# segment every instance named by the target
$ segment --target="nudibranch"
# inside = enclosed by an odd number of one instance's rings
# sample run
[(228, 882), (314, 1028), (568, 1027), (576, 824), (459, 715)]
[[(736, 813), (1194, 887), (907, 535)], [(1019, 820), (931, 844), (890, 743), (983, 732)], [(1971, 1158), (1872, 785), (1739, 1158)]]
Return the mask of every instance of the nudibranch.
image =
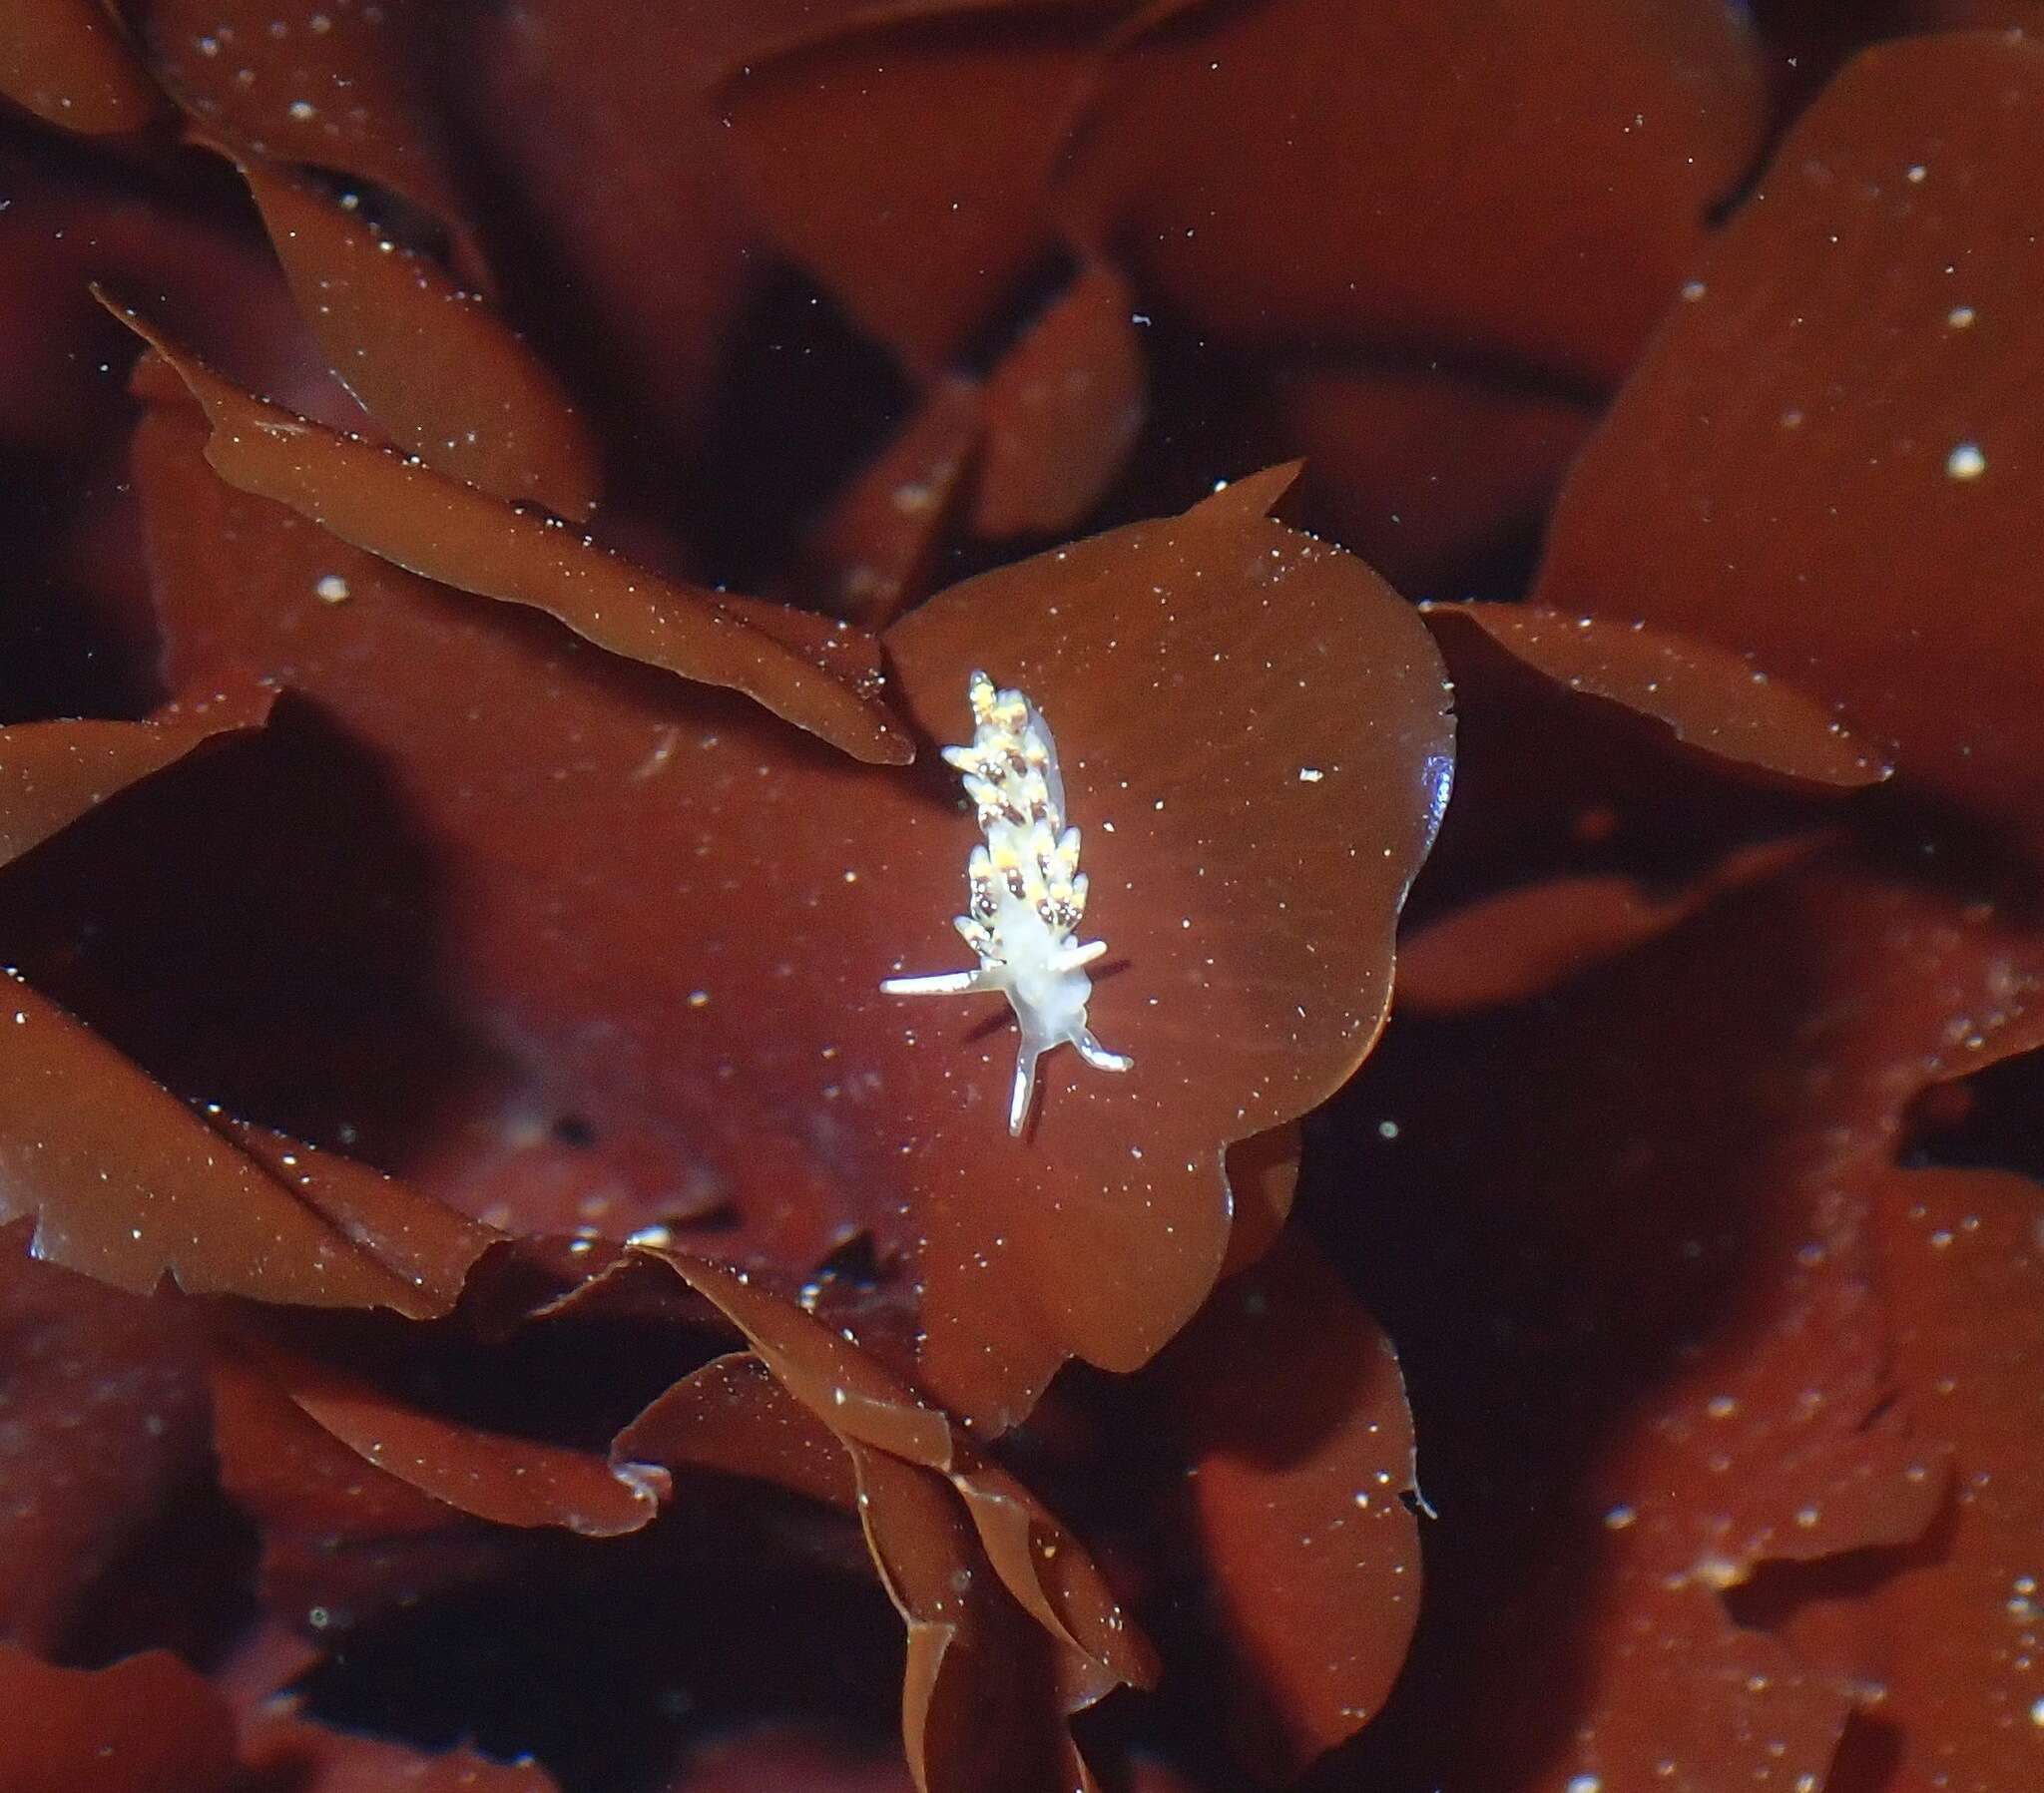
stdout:
[(1134, 1060), (1104, 1049), (1086, 1024), (1092, 984), (1085, 968), (1107, 951), (1104, 940), (1075, 945), (1074, 936), (1086, 910), (1088, 877), (1078, 870), (1081, 834), (1064, 819), (1064, 795), (1053, 737), (1040, 712), (1020, 690), (997, 689), (984, 672), (973, 672), (967, 687), (976, 732), (970, 745), (944, 747), (943, 758), (961, 772), (985, 839), (968, 857), (968, 913), (955, 918), (954, 927), (980, 960), (976, 970), (885, 979), (879, 988), (891, 995), (1006, 994), (1021, 1032), (1009, 1117), (1010, 1134), (1020, 1135), (1032, 1102), (1037, 1058), (1062, 1043), (1073, 1044), (1087, 1064), (1102, 1071), (1127, 1072)]

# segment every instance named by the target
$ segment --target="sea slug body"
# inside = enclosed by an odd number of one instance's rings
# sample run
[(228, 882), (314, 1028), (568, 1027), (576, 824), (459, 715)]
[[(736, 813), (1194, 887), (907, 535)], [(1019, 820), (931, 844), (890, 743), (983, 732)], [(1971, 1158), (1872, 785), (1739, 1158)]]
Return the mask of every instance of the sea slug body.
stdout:
[(945, 995), (997, 992), (1007, 995), (1021, 1032), (1009, 1117), (1010, 1134), (1020, 1135), (1031, 1106), (1037, 1059), (1059, 1044), (1069, 1043), (1096, 1070), (1126, 1072), (1134, 1061), (1104, 1049), (1086, 1025), (1092, 985), (1085, 968), (1107, 951), (1104, 940), (1076, 945), (1074, 937), (1085, 912), (1088, 880), (1079, 870), (1080, 830), (1064, 825), (1064, 796), (1054, 741), (1042, 716), (1020, 690), (997, 690), (985, 672), (973, 672), (967, 689), (976, 730), (971, 745), (945, 747), (944, 759), (960, 771), (985, 838), (968, 859), (969, 910), (953, 924), (980, 960), (973, 971), (889, 978), (879, 988), (892, 995)]

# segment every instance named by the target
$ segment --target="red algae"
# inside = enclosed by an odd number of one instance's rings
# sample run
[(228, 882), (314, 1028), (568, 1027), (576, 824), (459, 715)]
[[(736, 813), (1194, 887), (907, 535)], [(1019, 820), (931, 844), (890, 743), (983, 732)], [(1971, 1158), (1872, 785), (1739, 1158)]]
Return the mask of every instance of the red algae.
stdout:
[(147, 0), (140, 12), (141, 35), (151, 72), (197, 127), (255, 156), (330, 170), (402, 197), (453, 230), (466, 258), (475, 259), (441, 128), (433, 118), (422, 51), (428, 37), (422, 12), (410, 6), (355, 3), (318, 6), (252, 4), (244, 0)]
[[(330, 430), (247, 393), (153, 335), (135, 312), (114, 308), (179, 374), (211, 425), (207, 459), (231, 484), (289, 505), (339, 538), (413, 571), (489, 598), (543, 609), (601, 647), (687, 676), (740, 689), (856, 756), (898, 763), (909, 755), (875, 701), (783, 642), (780, 630), (723, 602), (717, 594), (641, 571), (553, 522), (427, 468), (421, 461)], [(802, 639), (812, 635), (799, 617), (790, 625)]]
[[(1001, 674), (1023, 681), (1074, 743), (1075, 815), (1093, 823), (1098, 889), (1189, 887), (1184, 907), (1128, 901), (1110, 936), (1143, 981), (1122, 1010), (1139, 1072), (1115, 1092), (1079, 1084), (1053, 1060), (1037, 1134), (1017, 1147), (987, 1123), (998, 1054), (951, 1043), (974, 1019), (915, 1016), (877, 990), (888, 973), (939, 954), (966, 847), (924, 785), (861, 778), (785, 749), (727, 711), (647, 711), (645, 692), (547, 667), (554, 650), (480, 627), (449, 635), (444, 607), (399, 575), (379, 573), (351, 604), (323, 609), (303, 596), (334, 551), (228, 496), (208, 497), (160, 433), (144, 481), (173, 541), (221, 527), (272, 544), (275, 603), (223, 611), (194, 559), (173, 615), (182, 664), (253, 653), (397, 745), (427, 720), (443, 740), (407, 779), (450, 848), (533, 819), (522, 791), (551, 773), (503, 757), (519, 744), (451, 699), (490, 666), (505, 691), (548, 692), (591, 751), (554, 848), (572, 865), (590, 828), (651, 863), (688, 868), (662, 934), (693, 943), (680, 959), (628, 950), (647, 1031), (631, 1054), (673, 1054), (660, 1077), (700, 1120), (697, 1136), (746, 1229), (729, 1243), (787, 1262), (817, 1261), (849, 1220), (914, 1253), (923, 1294), (923, 1375), (946, 1402), (997, 1428), (1018, 1418), (1065, 1354), (1134, 1368), (1205, 1297), (1227, 1245), (1222, 1147), (1300, 1112), (1365, 1053), (1387, 1002), (1391, 919), (1435, 825), (1449, 748), (1437, 664), (1421, 627), (1363, 568), (1263, 518), (1273, 482), (1232, 488), (1176, 524), (1146, 526), (970, 584), (915, 612), (887, 638), (902, 700), (931, 732), (952, 732), (989, 618), (1008, 643)], [(594, 1000), (618, 1014), (609, 974), (578, 956), (556, 963), (556, 1009), (535, 1008), (534, 951), (520, 940), (553, 906), (533, 885), (525, 915), (489, 900), (470, 922), (478, 996), (507, 975), (519, 1032), (549, 1035)], [(362, 684), (350, 639), (394, 644), (392, 602), (411, 614), (396, 683)], [(1134, 1196), (1112, 1206), (1064, 1197), (1070, 1162), (1088, 1161)], [(568, 1097), (604, 1136), (647, 1124), (590, 1085)], [(724, 882), (749, 863), (788, 919), (730, 905)], [(810, 956), (796, 980), (788, 941), (823, 924), (846, 950)], [(1168, 1000), (1214, 1016), (1189, 1035), (1182, 1019), (1153, 1036), (1146, 1016)], [(1353, 630), (1379, 645), (1329, 666), (1317, 640)], [(870, 1117), (855, 1135), (814, 1130), (834, 1100)], [(591, 895), (582, 930), (647, 925)], [(640, 1195), (619, 1210), (639, 1224), (687, 1218)], [(1147, 702), (1130, 704), (1122, 681), (1140, 654), (1150, 663)], [(293, 609), (317, 634), (291, 630), (284, 660), (263, 641)], [(747, 1020), (764, 1003), (785, 1017), (776, 1040), (762, 1043)], [(1231, 739), (1238, 772), (1221, 773), (1201, 740)], [(971, 1289), (972, 1320), (953, 1340), (952, 1306)], [(1328, 903), (1345, 917), (1335, 939), (1315, 937)], [(521, 1200), (501, 1164), (487, 1179), (503, 1200)], [(1231, 985), (1209, 977), (1207, 961), (1240, 967)], [(1073, 1285), (1069, 1264), (1093, 1265), (1095, 1286)], [(1219, 709), (1190, 736), (1181, 717)], [(661, 777), (669, 753), (690, 776)], [(734, 1077), (701, 1081), (721, 1058)]]
[(88, 0), (10, 0), (0, 15), (0, 92), (53, 125), (68, 131), (94, 135), (127, 133), (143, 128), (155, 120), (163, 102), (138, 63), (118, 24)]
[(985, 434), (983, 394), (977, 382), (953, 377), (931, 387), (907, 422), (833, 501), (806, 538), (788, 582), (799, 592), (811, 596), (822, 608), (867, 629), (880, 630), (928, 594), (941, 544), (965, 510)]
[[(0, 1434), (0, 1474), (9, 1496), (0, 1521), (0, 1632), (45, 1656), (60, 1649), (81, 1616), (98, 1579), (134, 1545), (150, 1514), (202, 1473), (208, 1439), (202, 1335), (191, 1314), (97, 1285), (66, 1270), (27, 1259), (17, 1227), (0, 1235), (0, 1324), (8, 1341), (7, 1426)], [(91, 1448), (77, 1448), (82, 1426)]]
[[(2027, 1783), (2039, 1736), (2037, 1408), (2044, 938), (2032, 875), (2044, 753), (2034, 720), (2037, 51), (2015, 0), (1899, 0), (1843, 18), (1797, 1), (1476, 0), (1448, 8), (1293, 0), (528, 0), (511, 7), (376, 0), (0, 5), (0, 455), (10, 570), (0, 686), (0, 1784), (37, 1793), (1216, 1793), (1250, 1784), (1511, 1793), (1993, 1793)], [(1037, 706), (1084, 849), (1089, 1022), (1115, 1054), (1052, 1053), (1015, 1136), (1009, 1005), (910, 1002), (887, 981), (971, 966), (952, 930), (976, 818), (937, 749), (967, 735), (974, 672)]]
[(245, 680), (227, 681), (216, 691), (198, 690), (140, 722), (83, 719), (55, 720), (0, 727), (0, 865), (26, 852), (121, 791), (217, 739), (263, 725), (276, 689)]
[(258, 160), (238, 158), (236, 163), (258, 209), (301, 315), (334, 373), (396, 445), (429, 466), (512, 503), (530, 501), (572, 521), (585, 520), (596, 506), (600, 485), (599, 451), (586, 422), (555, 378), (479, 295), (464, 290), (431, 259), (402, 245), (306, 182)]
[(10, 1025), (0, 1025), (0, 1220), (34, 1217), (31, 1253), (139, 1294), (152, 1293), (167, 1276), (190, 1294), (230, 1294), (310, 1306), (381, 1306), (413, 1317), (445, 1312), (489, 1235), (425, 1198), (359, 1170), (307, 1198), (304, 1186), (317, 1173), (286, 1150), (273, 1163), (239, 1146), (13, 973), (2, 990)]
[(7, 1715), (0, 1725), (10, 1793), (156, 1793), (171, 1786), (194, 1793), (229, 1793), (236, 1781), (233, 1716), (224, 1700), (199, 1674), (166, 1651), (149, 1651), (96, 1671), (52, 1666), (11, 1642), (0, 1642), (0, 1707)]
[[(1468, 1501), (1491, 1517), (1431, 1564), (1440, 1629), (1422, 1643), (1409, 1683), (1415, 1717), (1453, 1681), (1499, 1718), (1463, 1752), (1475, 1783), (1563, 1787), (1573, 1777), (1707, 1779), (1714, 1761), (1823, 1779), (1852, 1707), (1849, 1689), (1820, 1662), (1735, 1622), (1724, 1600), (1770, 1560), (1837, 1557), (1907, 1545), (1933, 1525), (1946, 1489), (1948, 1446), (1889, 1362), (1886, 1312), (1872, 1285), (1875, 1205), (1905, 1108), (1921, 1090), (2024, 1043), (2040, 963), (2035, 933), (1992, 910), (1833, 858), (1800, 861), (1721, 896), (1670, 932), (1524, 1007), (1457, 1024), (1469, 1088), (1516, 1066), (1506, 1117), (1475, 1152), (1460, 1152), (1437, 1117), (1457, 1096), (1386, 1084), (1399, 1141), (1418, 1140), (1399, 1181), (1449, 1200), (1470, 1310), (1426, 1323), (1428, 1334), (1506, 1328), (1519, 1350), (1478, 1370), (1483, 1391), (1466, 1414), (1434, 1423), (1436, 1502)], [(1453, 1667), (1532, 1633), (1551, 1639), (1561, 1677), (1536, 1695), (1515, 1687), (1507, 1650), (1491, 1675)], [(1502, 1412), (1522, 1415), (1508, 1446), (1492, 1430)], [(1409, 1315), (1399, 1333), (1408, 1359), (1421, 1349)], [(1756, 962), (1793, 968), (1792, 976), (1748, 977)], [(1519, 1778), (1530, 1748), (1544, 1764), (1536, 1779)]]
[[(1538, 8), (1373, 7), (1365, 21), (1331, 0), (1287, 1), (1167, 16), (1121, 49), (1085, 114), (1063, 187), (1082, 241), (1124, 243), (1153, 283), (1206, 328), (1259, 340), (1387, 343), (1493, 356), (1577, 380), (1610, 380), (1625, 369), (1702, 241), (1705, 214), (1741, 180), (1762, 139), (1762, 88), (1756, 47), (1731, 11), (1626, 0), (1580, 0)], [(1583, 267), (1599, 270), (1591, 292), (1579, 280)]]
[(1527, 605), (1467, 604), (1425, 607), (1429, 620), (1442, 629), (1472, 626), (1500, 649), (1573, 691), (1617, 704), (1666, 725), (1678, 741), (1734, 763), (1802, 783), (1851, 789), (1881, 781), (1893, 768), (1843, 721), (1805, 693), (1769, 677), (1748, 660), (1708, 643), (1595, 616), (1570, 617)]
[(1881, 1184), (1874, 1216), (1877, 1279), (1891, 1315), (1895, 1377), (1926, 1432), (1950, 1451), (1951, 1479), (1935, 1525), (1921, 1538), (1829, 1574), (1821, 1565), (1758, 1588), (1747, 1614), (1861, 1693), (1855, 1730), (1829, 1784), (1846, 1793), (1883, 1785), (2018, 1785), (2034, 1759), (2043, 1686), (2028, 1637), (2037, 1623), (2035, 1553), (2044, 1503), (2033, 1450), (2038, 1354), (2044, 1347), (2044, 1311), (2037, 1299), (2044, 1202), (2038, 1184), (2007, 1171), (1898, 1169)]
[(1131, 319), (1133, 292), (1125, 279), (1109, 267), (1088, 268), (1033, 324), (994, 367), (986, 386), (986, 440), (972, 523), (978, 533), (989, 536), (1064, 532), (1083, 521), (1118, 474), (1143, 421), (1144, 370)]
[(1760, 185), (1707, 257), (1573, 474), (1559, 504), (1535, 600), (1556, 613), (1627, 619), (1714, 642), (1848, 715), (1877, 741), (1891, 742), (1901, 776), (1996, 817), (2033, 817), (2038, 807), (2038, 754), (2025, 647), (2037, 630), (2025, 551), (2037, 467), (2035, 422), (2014, 396), (2031, 380), (2037, 345), (2026, 321), (2041, 266), (2027, 168), (2044, 161), (2044, 49), (2018, 36), (1959, 35), (1884, 45), (1859, 57), (1796, 124)]
[[(1268, 1781), (1287, 1781), (1376, 1715), (1399, 1672), (1420, 1607), (1421, 1579), (1411, 1419), (1392, 1347), (1326, 1264), (1295, 1231), (1251, 1271), (1228, 1282), (1160, 1364), (1158, 1406), (1182, 1456), (1194, 1536), (1222, 1608), (1213, 1626), (1223, 1659), (1216, 1676), (1226, 1695), (1239, 1754)], [(1280, 1399), (1278, 1390), (1313, 1388), (1309, 1403)]]

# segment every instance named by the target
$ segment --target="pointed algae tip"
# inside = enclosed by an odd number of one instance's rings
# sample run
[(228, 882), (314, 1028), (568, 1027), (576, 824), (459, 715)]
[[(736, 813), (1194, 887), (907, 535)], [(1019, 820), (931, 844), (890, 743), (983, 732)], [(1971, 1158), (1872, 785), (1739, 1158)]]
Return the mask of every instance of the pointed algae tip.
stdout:
[(1213, 520), (1267, 516), (1295, 482), (1304, 469), (1304, 460), (1295, 459), (1218, 486), (1212, 494), (1193, 507), (1186, 515)]
[[(177, 343), (135, 308), (116, 297), (96, 281), (87, 288), (106, 311), (146, 343), (170, 375), (174, 375), (190, 398), (202, 408), (217, 428), (221, 421), (218, 409), (227, 399), (247, 397), (215, 373), (197, 354)], [(176, 390), (167, 386), (154, 388), (150, 384), (152, 363), (145, 356), (131, 379), (131, 389), (144, 398), (165, 398)], [(265, 402), (252, 398), (248, 402), (260, 406)]]
[(99, 282), (93, 280), (88, 287), (91, 296), (113, 317), (143, 341), (183, 376), (183, 363), (191, 358), (174, 347), (163, 333), (132, 306), (115, 296)]

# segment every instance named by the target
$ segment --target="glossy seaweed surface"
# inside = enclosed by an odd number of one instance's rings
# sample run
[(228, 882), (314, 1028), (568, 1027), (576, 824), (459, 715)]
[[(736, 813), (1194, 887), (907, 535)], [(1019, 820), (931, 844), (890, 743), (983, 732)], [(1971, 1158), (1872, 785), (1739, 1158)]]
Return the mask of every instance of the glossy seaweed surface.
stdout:
[[(1987, 0), (3, 0), (0, 42), (0, 1793), (2028, 1793), (2044, 1779), (2044, 7)], [(882, 981), (953, 966), (974, 812), (941, 756), (976, 669), (1048, 716), (1089, 879), (1090, 1021), (1127, 1073), (1053, 1053), (1011, 1137), (1014, 1018), (1000, 1001), (902, 1002)]]

